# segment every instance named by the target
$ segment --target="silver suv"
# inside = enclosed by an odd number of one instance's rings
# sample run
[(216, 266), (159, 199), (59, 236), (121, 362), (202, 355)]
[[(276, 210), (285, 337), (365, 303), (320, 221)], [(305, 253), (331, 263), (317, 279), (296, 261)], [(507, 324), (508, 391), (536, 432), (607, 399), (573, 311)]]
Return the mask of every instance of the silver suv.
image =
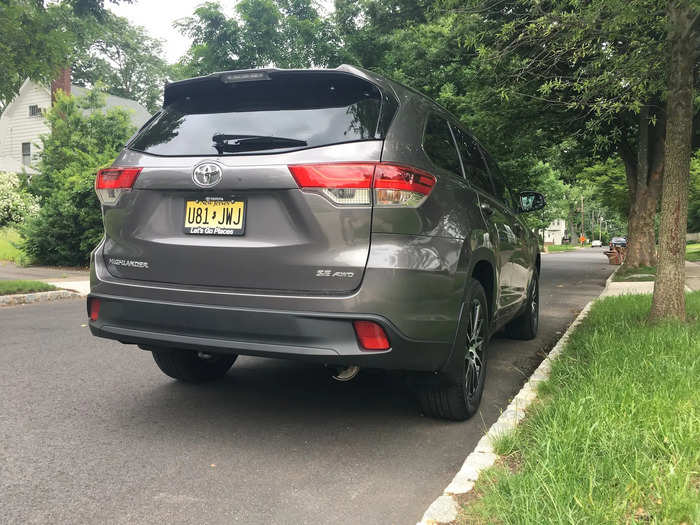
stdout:
[(533, 192), (512, 193), (504, 184), (494, 161), (455, 117), (420, 93), (370, 72), (345, 65), (333, 70), (289, 70), (267, 69), (225, 72), (166, 85), (163, 107), (129, 142), (110, 168), (98, 172), (95, 187), (103, 209), (105, 236), (91, 256), (91, 291), (87, 301), (91, 333), (149, 350), (163, 373), (179, 380), (197, 382), (223, 377), (239, 355), (301, 359), (332, 367), (338, 379), (350, 379), (362, 367), (409, 371), (425, 414), (452, 419), (466, 419), (477, 410), (484, 384), (489, 336), (504, 326), (512, 337), (528, 340), (537, 334), (539, 254), (537, 240), (519, 215), (545, 206), (543, 195)]

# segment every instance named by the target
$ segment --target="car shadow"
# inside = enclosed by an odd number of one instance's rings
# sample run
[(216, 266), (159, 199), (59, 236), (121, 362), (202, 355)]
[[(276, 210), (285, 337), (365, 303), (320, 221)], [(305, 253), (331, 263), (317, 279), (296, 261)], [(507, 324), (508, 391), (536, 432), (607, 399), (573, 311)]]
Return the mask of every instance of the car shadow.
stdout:
[(352, 382), (340, 383), (330, 379), (331, 371), (321, 367), (297, 362), (258, 358), (240, 357), (229, 373), (219, 381), (201, 384), (180, 383), (164, 376), (137, 402), (123, 407), (121, 428), (128, 430), (149, 422), (157, 426), (162, 439), (194, 435), (210, 429), (214, 435), (245, 435), (247, 439), (256, 438), (269, 440), (271, 435), (287, 435), (298, 443), (300, 431), (314, 434), (314, 441), (327, 441), (340, 433), (361, 429), (365, 438), (378, 439), (391, 436), (396, 425), (431, 428), (454, 425), (453, 423), (422, 417), (413, 392), (402, 374), (376, 370), (363, 370)]

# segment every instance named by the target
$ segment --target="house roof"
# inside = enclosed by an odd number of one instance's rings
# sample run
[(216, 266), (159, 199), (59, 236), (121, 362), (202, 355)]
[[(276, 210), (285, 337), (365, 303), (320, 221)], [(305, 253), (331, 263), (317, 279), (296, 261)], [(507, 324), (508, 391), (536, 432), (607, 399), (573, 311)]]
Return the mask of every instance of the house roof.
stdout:
[[(13, 106), (25, 89), (25, 87), (29, 85), (32, 82), (28, 77), (22, 84), (19, 89), (17, 94), (5, 107), (0, 113), (0, 117), (5, 116), (3, 115), (8, 114)], [(43, 87), (46, 91), (46, 87), (40, 86)]]
[[(139, 128), (148, 120), (151, 116), (146, 108), (136, 101), (122, 97), (108, 94), (105, 94), (105, 104), (107, 109), (118, 107), (127, 110), (130, 114), (132, 124)], [(80, 97), (86, 95), (89, 89), (74, 85), (71, 85), (71, 94)]]
[[(105, 94), (105, 104), (107, 109), (119, 107), (129, 111), (132, 124), (139, 128), (152, 116), (146, 108), (136, 101), (122, 97), (109, 94)], [(27, 86), (31, 83), (33, 83), (41, 88), (50, 96), (50, 90), (44, 85), (34, 82), (27, 78), (23, 83), (18, 92), (18, 95), (11, 101), (7, 105), (0, 114), (0, 116), (8, 114)], [(83, 96), (87, 93), (88, 89), (75, 85), (71, 85), (71, 94), (79, 97)]]

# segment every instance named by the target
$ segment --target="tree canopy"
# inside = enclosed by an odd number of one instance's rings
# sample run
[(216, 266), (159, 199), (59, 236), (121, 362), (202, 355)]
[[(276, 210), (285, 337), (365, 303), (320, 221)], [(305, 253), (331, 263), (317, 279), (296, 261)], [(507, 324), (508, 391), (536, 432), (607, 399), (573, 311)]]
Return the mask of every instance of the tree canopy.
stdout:
[(135, 100), (146, 106), (152, 114), (159, 108), (163, 88), (169, 73), (167, 64), (161, 56), (163, 52), (161, 42), (150, 37), (142, 27), (132, 25), (126, 19), (106, 12), (98, 23), (85, 23), (79, 26), (77, 37), (80, 43), (76, 48), (72, 62), (72, 79), (75, 84), (90, 88), (100, 84), (111, 94)]
[[(104, 0), (61, 0), (52, 2), (41, 0), (1, 0), (0, 5), (0, 70), (4, 71), (0, 79), (0, 110), (16, 96), (22, 83), (27, 78), (48, 84), (56, 75), (59, 69), (69, 64), (72, 60), (74, 50), (78, 42), (78, 35), (86, 20), (101, 21), (107, 15)], [(128, 3), (132, 0), (110, 0), (112, 4), (123, 2)]]
[(197, 8), (192, 16), (178, 22), (175, 26), (192, 39), (192, 45), (185, 56), (172, 69), (176, 79), (207, 74), (218, 71), (270, 66), (286, 68), (335, 67), (341, 63), (342, 47), (331, 21), (321, 16), (311, 0), (243, 0), (235, 6), (236, 15), (228, 18), (218, 2), (208, 2)]
[(45, 6), (32, 0), (12, 0), (8, 2), (0, 2), (0, 69), (4, 73), (0, 77), (0, 109), (4, 108), (17, 94), (21, 85), (26, 78), (48, 82), (53, 78), (60, 66), (64, 64), (72, 46), (72, 35), (65, 30), (72, 11), (62, 4)]

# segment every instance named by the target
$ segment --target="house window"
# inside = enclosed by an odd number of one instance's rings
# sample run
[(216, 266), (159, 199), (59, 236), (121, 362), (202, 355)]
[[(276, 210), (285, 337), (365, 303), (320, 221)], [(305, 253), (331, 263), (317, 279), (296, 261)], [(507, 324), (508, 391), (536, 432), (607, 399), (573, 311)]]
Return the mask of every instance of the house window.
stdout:
[(31, 144), (28, 142), (24, 142), (26, 143), (22, 143), (22, 164), (26, 166), (29, 166), (31, 161)]
[(30, 117), (41, 116), (41, 111), (38, 105), (30, 105), (29, 108), (29, 115)]

